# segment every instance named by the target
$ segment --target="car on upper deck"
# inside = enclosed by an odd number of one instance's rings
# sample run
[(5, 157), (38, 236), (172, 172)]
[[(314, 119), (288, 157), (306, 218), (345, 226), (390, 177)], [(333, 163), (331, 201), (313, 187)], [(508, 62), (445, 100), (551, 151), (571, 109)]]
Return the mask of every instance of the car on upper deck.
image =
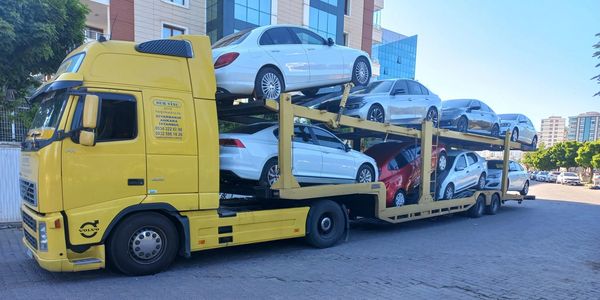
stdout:
[(498, 137), (500, 132), (499, 119), (495, 112), (487, 105), (482, 101), (475, 99), (456, 99), (452, 100), (447, 100), (442, 102), (442, 109), (440, 127), (456, 130), (460, 132), (470, 132), (483, 134)]
[(505, 136), (507, 132), (511, 132), (511, 141), (515, 142), (519, 142), (524, 144), (531, 145), (534, 150), (537, 146), (538, 139), (536, 130), (530, 119), (526, 116), (522, 114), (499, 114), (498, 116), (500, 119), (500, 136)]
[(278, 99), (282, 92), (301, 91), (306, 95), (315, 95), (321, 87), (351, 82), (358, 86), (366, 86), (371, 78), (371, 62), (368, 54), (364, 51), (338, 45), (330, 38), (326, 39), (308, 28), (291, 25), (269, 25), (241, 31), (225, 37), (215, 43), (212, 48), (212, 52), (217, 85), (216, 98), (225, 103), (230, 103), (234, 98)]

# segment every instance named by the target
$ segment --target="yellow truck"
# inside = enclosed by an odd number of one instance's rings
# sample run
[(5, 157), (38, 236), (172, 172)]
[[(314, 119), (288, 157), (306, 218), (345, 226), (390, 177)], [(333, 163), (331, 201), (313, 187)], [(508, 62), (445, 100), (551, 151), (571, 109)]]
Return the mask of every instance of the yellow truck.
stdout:
[[(394, 223), (465, 211), (475, 217), (481, 216), (486, 206), (492, 213), (505, 201), (523, 198), (506, 192), (507, 163), (505, 164), (502, 190), (476, 191), (468, 197), (435, 202), (431, 191), (436, 182), (425, 175), (421, 180), (421, 194), (417, 204), (388, 208), (385, 204), (385, 186), (380, 182), (300, 187), (291, 172), (294, 117), (299, 117), (325, 123), (333, 128), (346, 127), (365, 132), (415, 139), (427, 150), (440, 140), (449, 145), (462, 145), (471, 149), (504, 149), (506, 163), (509, 150), (521, 148), (507, 137), (500, 139), (433, 128), (431, 122), (424, 122), (420, 130), (373, 122), (294, 105), (288, 95), (250, 105), (262, 113), (269, 112), (278, 116), (280, 133), (278, 157), (281, 175), (275, 184), (252, 199), (221, 200), (219, 173), (219, 119), (232, 116), (231, 110), (218, 110), (215, 94), (216, 86), (209, 39), (204, 36), (185, 36), (140, 43), (114, 41), (94, 42), (83, 45), (67, 56), (52, 80), (37, 90), (31, 99), (40, 103), (40, 109), (22, 147), (20, 183), (22, 203), (23, 241), (28, 253), (42, 268), (52, 271), (79, 271), (111, 267), (130, 275), (152, 274), (165, 269), (178, 256), (188, 256), (194, 251), (281, 239), (303, 237), (314, 247), (330, 247), (347, 237), (350, 218), (375, 218)], [(431, 151), (424, 150), (421, 156), (422, 162), (431, 161)], [(431, 173), (430, 164), (422, 163), (424, 175)], [(240, 106), (238, 112), (254, 111)], [(340, 107), (345, 105), (347, 88)]]

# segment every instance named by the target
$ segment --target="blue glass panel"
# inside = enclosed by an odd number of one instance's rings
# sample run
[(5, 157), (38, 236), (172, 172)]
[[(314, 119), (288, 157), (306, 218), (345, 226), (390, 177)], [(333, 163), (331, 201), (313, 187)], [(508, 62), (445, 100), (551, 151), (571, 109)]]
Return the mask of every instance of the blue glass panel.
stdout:
[(337, 16), (330, 14), (328, 14), (328, 22), (327, 31), (330, 33), (335, 34), (337, 31)]
[(319, 14), (318, 23), (318, 29), (323, 31), (327, 31), (327, 13), (320, 11), (319, 10), (318, 16)]
[(258, 10), (259, 8), (259, 0), (247, 0), (247, 4), (248, 8), (254, 9)]
[(246, 6), (247, 4), (247, 0), (235, 0), (235, 3), (241, 5)]
[(234, 16), (236, 19), (245, 21), (247, 18), (246, 7), (244, 6), (238, 5), (236, 4), (234, 8)]
[(248, 8), (247, 15), (247, 22), (258, 25), (259, 23), (259, 14), (258, 10), (252, 9), (253, 8)]
[(309, 12), (309, 27), (314, 29), (317, 30), (318, 28), (318, 12), (320, 11), (312, 7), (310, 7)]
[(262, 12), (269, 13), (270, 15), (271, 9), (271, 0), (260, 0), (260, 11)]
[(260, 26), (269, 25), (271, 22), (271, 15), (266, 13), (262, 13), (261, 11), (260, 16)]

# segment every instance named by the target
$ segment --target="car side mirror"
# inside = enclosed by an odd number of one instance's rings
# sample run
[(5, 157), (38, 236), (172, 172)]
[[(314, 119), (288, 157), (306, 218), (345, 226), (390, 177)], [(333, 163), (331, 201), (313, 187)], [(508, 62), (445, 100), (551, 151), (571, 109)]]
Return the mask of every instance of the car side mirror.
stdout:
[(528, 123), (528, 122), (524, 120), (520, 120), (522, 121), (519, 121), (519, 123), (524, 124)]
[(348, 142), (347, 141), (344, 145), (344, 149), (346, 152), (350, 152), (352, 149)]
[(327, 40), (327, 44), (328, 46), (332, 46), (336, 43), (334, 41), (330, 36)]
[(403, 88), (397, 88), (399, 89), (395, 89), (392, 91), (392, 95), (397, 95), (406, 94), (406, 90)]
[(99, 111), (99, 107), (100, 101), (98, 95), (86, 95), (84, 105), (82, 120), (82, 129), (79, 133), (79, 144), (86, 146), (95, 146), (95, 130), (97, 126), (98, 117)]

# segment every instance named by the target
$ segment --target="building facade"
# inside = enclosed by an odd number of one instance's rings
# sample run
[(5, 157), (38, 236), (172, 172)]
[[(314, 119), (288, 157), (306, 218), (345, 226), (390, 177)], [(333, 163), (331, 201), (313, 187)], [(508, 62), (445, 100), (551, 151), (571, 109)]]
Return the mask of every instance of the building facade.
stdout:
[(565, 141), (566, 139), (565, 133), (566, 133), (566, 119), (559, 116), (551, 116), (542, 120), (539, 135), (539, 144), (543, 143), (546, 147), (550, 147), (558, 143)]
[(600, 140), (600, 112), (588, 112), (586, 113), (580, 114), (577, 116), (569, 117), (568, 130), (567, 139), (571, 141), (577, 141), (582, 142)]
[(417, 44), (417, 35), (409, 37), (386, 29), (382, 29), (382, 42), (378, 44), (373, 45), (372, 54), (372, 59), (374, 63), (379, 65), (379, 74), (378, 79), (403, 78), (415, 79)]

